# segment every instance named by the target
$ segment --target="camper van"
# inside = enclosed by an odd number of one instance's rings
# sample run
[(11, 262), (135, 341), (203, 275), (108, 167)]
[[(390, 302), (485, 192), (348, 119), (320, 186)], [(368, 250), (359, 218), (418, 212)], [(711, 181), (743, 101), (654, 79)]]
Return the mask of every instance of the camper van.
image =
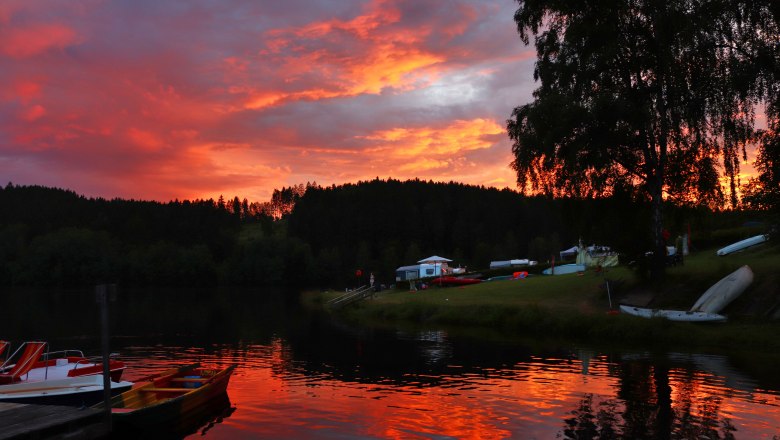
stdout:
[(396, 269), (396, 281), (405, 281), (429, 277), (433, 277), (442, 275), (442, 264), (416, 264), (418, 265), (403, 266)]

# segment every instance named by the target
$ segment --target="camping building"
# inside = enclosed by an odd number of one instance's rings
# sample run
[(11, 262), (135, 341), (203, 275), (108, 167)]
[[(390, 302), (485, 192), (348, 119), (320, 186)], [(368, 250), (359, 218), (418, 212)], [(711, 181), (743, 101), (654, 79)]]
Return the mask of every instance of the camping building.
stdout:
[(428, 277), (432, 277), (441, 275), (442, 266), (438, 264), (428, 264), (424, 263), (420, 264), (400, 267), (396, 269), (396, 281), (405, 281)]

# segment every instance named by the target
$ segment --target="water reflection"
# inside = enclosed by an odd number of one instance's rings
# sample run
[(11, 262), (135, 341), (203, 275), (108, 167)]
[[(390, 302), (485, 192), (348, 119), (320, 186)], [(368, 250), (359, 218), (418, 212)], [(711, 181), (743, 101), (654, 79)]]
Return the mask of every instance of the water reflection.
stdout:
[[(282, 297), (259, 299), (256, 292), (232, 293), (207, 301), (189, 292), (167, 292), (165, 297), (153, 292), (130, 298), (112, 311), (113, 350), (120, 352), (130, 367), (125, 376), (130, 381), (190, 361), (217, 367), (238, 364), (228, 387), (229, 410), (189, 434), (216, 439), (267, 438), (459, 438), (682, 439), (686, 438), (737, 439), (771, 438), (780, 432), (780, 386), (776, 373), (777, 354), (761, 361), (753, 357), (730, 357), (681, 353), (654, 353), (610, 351), (559, 344), (548, 346), (515, 342), (502, 343), (451, 335), (443, 331), (402, 332), (352, 328), (294, 308)], [(97, 327), (97, 313), (88, 308), (91, 300), (70, 300), (66, 296), (23, 317), (0, 308), (0, 315), (12, 339), (47, 339), (59, 348), (74, 348), (73, 341), (87, 351), (100, 345), (88, 322)]]
[[(238, 411), (208, 433), (211, 438), (472, 438), (669, 439), (700, 438), (717, 439), (770, 437), (780, 430), (780, 398), (777, 392), (746, 388), (752, 380), (743, 376), (739, 382), (742, 389), (732, 388), (713, 370), (697, 369), (694, 356), (674, 354), (659, 357), (641, 354), (601, 354), (588, 350), (527, 351), (523, 347), (504, 344), (481, 344), (470, 354), (471, 341), (452, 340), (443, 332), (421, 334), (420, 341), (411, 336), (372, 334), (371, 339), (338, 341), (341, 349), (303, 350), (284, 338), (276, 337), (266, 344), (243, 343), (220, 345), (196, 349), (163, 345), (151, 347), (128, 346), (122, 351), (138, 372), (148, 369), (147, 362), (159, 368), (189, 360), (225, 365), (239, 363), (228, 391)], [(708, 362), (728, 366), (727, 358), (709, 357)]]

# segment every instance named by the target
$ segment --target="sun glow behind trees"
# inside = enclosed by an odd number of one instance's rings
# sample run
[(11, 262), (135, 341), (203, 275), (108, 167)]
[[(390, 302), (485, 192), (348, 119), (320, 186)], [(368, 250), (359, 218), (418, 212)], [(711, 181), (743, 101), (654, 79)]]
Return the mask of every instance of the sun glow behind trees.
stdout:
[(570, 4), (520, 0), (515, 18), (521, 39), (527, 44), (534, 35), (538, 61), (533, 75), (541, 84), (534, 93), (534, 101), (516, 108), (507, 124), (515, 156), (513, 164), (521, 188), (557, 195), (600, 196), (622, 188), (652, 202), (654, 209), (651, 225), (655, 236), (655, 274), (663, 274), (665, 248), (662, 209), (664, 197), (681, 202), (716, 206), (724, 204), (719, 174), (728, 178), (732, 205), (737, 206), (737, 180), (741, 158), (746, 158), (746, 146), (755, 141), (755, 109), (763, 102), (778, 102), (776, 92), (780, 50), (776, 44), (780, 15), (772, 2), (678, 0), (660, 3), (642, 0), (613, 2), (585, 1)]

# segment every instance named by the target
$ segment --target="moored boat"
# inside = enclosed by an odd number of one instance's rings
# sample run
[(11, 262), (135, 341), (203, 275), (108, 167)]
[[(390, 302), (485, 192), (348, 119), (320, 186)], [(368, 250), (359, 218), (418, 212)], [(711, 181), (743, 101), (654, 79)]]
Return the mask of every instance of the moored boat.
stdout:
[[(0, 366), (0, 384), (8, 384), (20, 382), (34, 382), (100, 374), (104, 373), (102, 359), (85, 357), (81, 350), (65, 350), (53, 352), (46, 351), (49, 343), (36, 341), (23, 343), (11, 354), (6, 362)], [(109, 370), (112, 381), (119, 381), (126, 367), (124, 363), (116, 359), (109, 359)]]
[[(114, 397), (110, 402), (112, 417), (112, 422), (117, 430), (124, 433), (161, 432), (169, 432), (189, 417), (201, 407), (208, 404), (226, 393), (227, 386), (235, 365), (222, 369), (201, 368), (197, 363), (165, 372), (152, 378), (150, 382), (143, 384)], [(103, 409), (103, 404), (99, 403), (92, 408)]]
[[(79, 376), (33, 382), (26, 381), (0, 386), (0, 403), (15, 403), (76, 406), (91, 406), (103, 399), (103, 376), (98, 374)], [(128, 390), (132, 387), (133, 383), (125, 381), (110, 381), (112, 396)]]
[[(47, 352), (48, 343), (39, 341), (22, 343), (0, 367), (0, 402), (28, 403), (83, 406), (94, 404), (103, 397), (103, 365), (100, 361), (87, 359), (80, 350), (67, 350), (55, 352)], [(133, 383), (119, 381), (126, 366), (120, 361), (112, 359), (109, 363), (111, 391), (115, 394), (130, 388)]]
[(657, 309), (643, 308), (625, 305), (620, 305), (620, 309), (622, 313), (645, 318), (662, 318), (673, 321), (690, 322), (725, 322), (728, 317), (713, 313)]
[(718, 313), (734, 300), (742, 294), (753, 281), (753, 273), (749, 266), (745, 265), (725, 277), (709, 288), (696, 302), (690, 310), (693, 312)]

